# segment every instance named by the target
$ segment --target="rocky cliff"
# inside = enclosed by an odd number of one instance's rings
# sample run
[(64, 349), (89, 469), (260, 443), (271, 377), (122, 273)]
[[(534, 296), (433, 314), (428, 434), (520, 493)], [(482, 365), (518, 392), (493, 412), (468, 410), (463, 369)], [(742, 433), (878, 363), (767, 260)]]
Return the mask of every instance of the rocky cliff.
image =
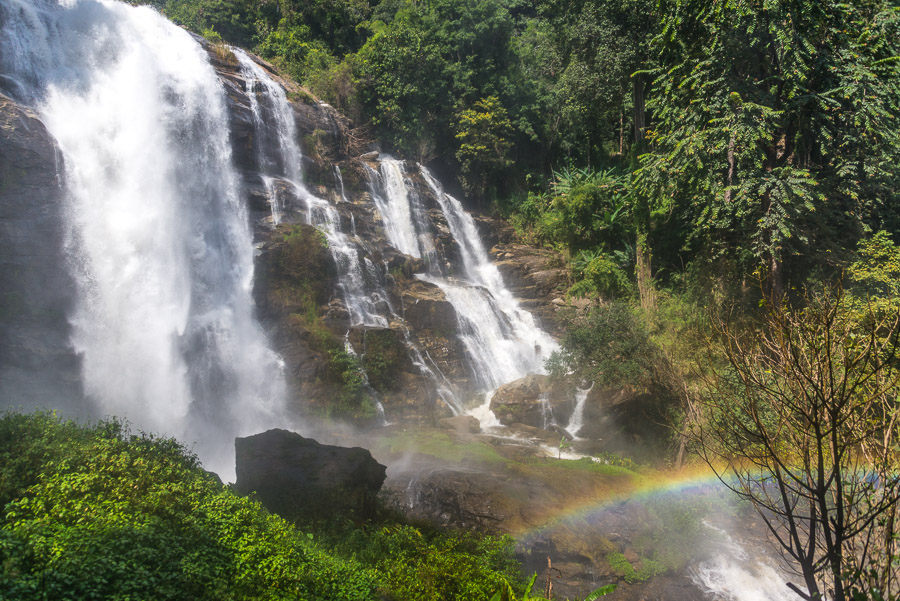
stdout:
[(62, 206), (63, 186), (59, 152), (52, 137), (33, 111), (0, 94), (0, 247), (3, 251), (0, 255), (0, 397), (25, 407), (78, 405), (81, 399), (78, 390), (79, 362), (69, 345), (67, 313), (75, 290), (63, 259), (63, 248), (66, 239)]
[[(422, 275), (439, 274), (449, 283), (462, 274), (464, 249), (453, 232), (433, 182), (426, 181), (415, 163), (400, 164), (408, 194), (415, 196), (428, 247), (421, 257), (399, 251), (388, 238), (385, 220), (376, 206), (376, 194), (386, 195), (387, 182), (374, 144), (361, 140), (345, 118), (258, 59), (252, 59), (286, 94), (296, 126), (296, 140), (302, 152), (302, 190), (269, 175), (270, 167), (263, 158), (259, 111), (268, 109), (259, 86), (231, 49), (196, 38), (205, 47), (227, 94), (232, 158), (242, 181), (257, 249), (254, 294), (259, 318), (275, 351), (284, 359), (291, 404), (296, 411), (376, 422), (378, 415), (363, 403), (379, 401), (390, 420), (432, 424), (452, 413), (449, 395), (465, 405), (473, 393), (486, 387), (484, 376), (476, 371), (463, 341), (459, 316), (441, 287)], [(0, 95), (0, 242), (6, 250), (0, 259), (0, 394), (27, 404), (59, 405), (47, 399), (80, 398), (78, 354), (70, 348), (68, 319), (74, 293), (67, 256), (62, 157), (34, 110)], [(556, 254), (515, 244), (509, 228), (493, 218), (478, 217), (479, 232), (513, 294), (547, 332), (559, 331), (555, 318), (567, 276)], [(376, 324), (355, 318), (340, 274), (347, 271), (346, 259), (358, 263), (382, 318)], [(353, 243), (350, 253), (339, 255), (313, 216), (307, 194), (332, 206), (338, 226)], [(498, 323), (501, 333), (512, 326)], [(336, 398), (344, 405), (335, 410)]]
[[(387, 239), (384, 220), (375, 207), (378, 161), (377, 145), (358, 140), (348, 120), (289, 80), (281, 78), (272, 67), (254, 57), (255, 62), (287, 92), (303, 157), (303, 183), (309, 192), (335, 206), (343, 229), (351, 222), (358, 244), (358, 261), (382, 270), (383, 291), (395, 317), (382, 326), (354, 325), (342, 294), (334, 254), (327, 252), (328, 241), (307, 231), (308, 207), (293, 189), (283, 185), (276, 193), (283, 199), (277, 227), (273, 222), (272, 195), (261, 168), (251, 97), (255, 84), (226, 48), (207, 46), (214, 65), (228, 91), (234, 156), (249, 195), (258, 247), (256, 294), (260, 316), (277, 351), (285, 358), (293, 397), (322, 414), (345, 383), (334, 372), (335, 340), (346, 340), (346, 350), (360, 357), (369, 385), (390, 419), (431, 424), (451, 413), (438, 388), (443, 381), (464, 395), (478, 385), (459, 335), (459, 318), (439, 286), (417, 277), (438, 265), (451, 278), (460, 265), (460, 250), (433, 190), (410, 163), (407, 187), (421, 201), (435, 252), (421, 258), (399, 252)], [(495, 219), (479, 216), (479, 228), (512, 291), (547, 331), (558, 332), (557, 315), (567, 277), (559, 255), (514, 243), (510, 227)], [(430, 375), (418, 362), (426, 362)]]

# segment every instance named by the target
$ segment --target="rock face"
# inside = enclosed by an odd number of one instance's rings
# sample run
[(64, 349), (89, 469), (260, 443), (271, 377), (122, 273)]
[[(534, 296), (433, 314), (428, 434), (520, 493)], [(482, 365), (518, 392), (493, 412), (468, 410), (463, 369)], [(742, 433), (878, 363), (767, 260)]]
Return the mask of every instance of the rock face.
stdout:
[(490, 407), (500, 422), (505, 425), (522, 424), (536, 428), (546, 429), (555, 424), (562, 425), (568, 423), (573, 411), (573, 403), (571, 398), (567, 398), (563, 390), (555, 389), (546, 375), (531, 375), (499, 387), (492, 397)]
[[(341, 354), (334, 340), (346, 341), (347, 352), (358, 357), (372, 391), (390, 421), (431, 425), (450, 415), (447, 391), (454, 391), (457, 401), (464, 401), (479, 383), (460, 335), (460, 318), (440, 288), (415, 276), (436, 271), (450, 278), (460, 275), (462, 253), (433, 188), (413, 163), (404, 166), (406, 193), (419, 200), (415, 218), (419, 235), (430, 239), (434, 251), (422, 251), (422, 258), (408, 256), (388, 243), (384, 218), (375, 207), (374, 195), (384, 196), (387, 186), (384, 172), (380, 171), (379, 153), (360, 145), (347, 120), (292, 82), (279, 78), (270, 65), (254, 59), (285, 90), (292, 110), (303, 158), (302, 184), (311, 193), (331, 204), (343, 233), (351, 238), (355, 256), (331, 259), (307, 243), (315, 261), (284, 253), (285, 228), (309, 220), (307, 199), (296, 188), (276, 178), (274, 189), (281, 202), (281, 225), (275, 227), (271, 208), (272, 182), (259, 158), (261, 132), (255, 130), (251, 95), (260, 89), (228, 52), (207, 45), (213, 63), (228, 93), (234, 159), (248, 191), (255, 236), (261, 249), (257, 262), (256, 296), (261, 320), (277, 350), (285, 359), (292, 395), (298, 408), (331, 415), (330, 399), (347, 398), (347, 382), (334, 374), (347, 371), (335, 368), (336, 354)], [(536, 310), (540, 322), (558, 310), (552, 303), (563, 271), (558, 255), (542, 250), (536, 264), (504, 274), (525, 308)], [(359, 276), (388, 323), (359, 322), (345, 305), (347, 285), (334, 277), (356, 261), (365, 268)], [(509, 235), (491, 233), (503, 223), (484, 219), (479, 225), (490, 246)], [(510, 264), (527, 255), (526, 247), (519, 245)], [(536, 281), (525, 271), (540, 272)], [(257, 110), (266, 103), (257, 96)], [(512, 248), (501, 251), (507, 257)]]
[[(330, 399), (346, 396), (346, 384), (336, 375), (335, 348), (358, 356), (373, 390), (391, 420), (432, 425), (449, 414), (445, 392), (452, 388), (464, 402), (478, 383), (460, 335), (459, 317), (439, 287), (415, 277), (433, 268), (451, 278), (459, 274), (461, 252), (431, 187), (410, 162), (409, 192), (420, 198), (435, 250), (419, 258), (405, 255), (387, 243), (383, 220), (373, 202), (373, 168), (379, 155), (353, 131), (349, 122), (332, 108), (316, 100), (298, 85), (279, 77), (270, 64), (254, 59), (285, 90), (296, 125), (296, 140), (301, 148), (303, 186), (334, 209), (342, 231), (352, 236), (365, 277), (379, 281), (378, 302), (394, 315), (376, 329), (353, 324), (336, 274), (345, 268), (311, 227), (303, 225), (309, 219), (304, 194), (282, 180), (265, 177), (252, 95), (257, 88), (230, 50), (196, 38), (206, 49), (226, 92), (233, 160), (244, 190), (257, 250), (254, 291), (259, 318), (275, 351), (284, 358), (291, 404), (296, 411), (319, 414)], [(76, 296), (64, 245), (64, 169), (53, 140), (34, 112), (0, 95), (0, 242), (5, 250), (0, 257), (0, 393), (26, 406), (68, 396), (79, 397), (80, 362), (69, 346), (68, 318)], [(494, 255), (507, 263), (503, 274), (525, 308), (533, 310), (546, 327), (551, 327), (561, 262), (547, 250), (523, 271), (509, 267), (528, 254), (526, 247), (512, 247), (500, 222), (484, 218), (479, 224), (488, 245), (500, 244)], [(273, 190), (285, 204), (278, 220), (270, 204)], [(56, 367), (48, 378), (47, 365)]]
[(586, 441), (579, 449), (586, 452), (605, 451), (650, 460), (665, 455), (667, 442), (672, 437), (667, 410), (678, 402), (660, 393), (641, 392), (619, 388), (607, 388), (595, 387), (587, 396), (584, 411), (584, 425), (578, 435)]
[(559, 311), (568, 304), (563, 298), (570, 284), (568, 272), (563, 258), (558, 252), (545, 248), (537, 248), (517, 242), (512, 227), (500, 220), (479, 217), (480, 232), (494, 243), (490, 253), (509, 288), (520, 301), (520, 305), (533, 314), (545, 330), (556, 336), (561, 334), (563, 325)]
[(479, 421), (472, 416), (453, 416), (455, 417), (442, 418), (439, 423), (442, 428), (464, 434), (478, 434), (481, 430)]
[(263, 433), (235, 440), (236, 458), (236, 480), (235, 487), (240, 494), (256, 493), (256, 498), (269, 510), (291, 520), (303, 517), (343, 514), (365, 514), (371, 510), (373, 501), (386, 478), (386, 467), (375, 461), (368, 450), (325, 445), (286, 430), (274, 429)]
[(68, 343), (69, 329), (66, 315), (75, 298), (74, 284), (69, 276), (64, 249), (63, 204), (65, 171), (55, 142), (33, 111), (0, 94), (0, 390), (0, 397), (28, 407), (52, 405), (74, 407), (82, 402), (78, 380), (81, 365)]

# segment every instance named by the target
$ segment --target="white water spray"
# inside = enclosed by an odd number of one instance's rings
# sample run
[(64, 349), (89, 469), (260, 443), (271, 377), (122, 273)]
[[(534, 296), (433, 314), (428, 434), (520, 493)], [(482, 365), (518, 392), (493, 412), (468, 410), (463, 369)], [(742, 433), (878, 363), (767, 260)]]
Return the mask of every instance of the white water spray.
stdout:
[(455, 308), (459, 319), (460, 335), (476, 367), (476, 372), (485, 389), (490, 389), (532, 373), (543, 373), (545, 360), (559, 345), (536, 324), (532, 315), (519, 307), (518, 302), (504, 283), (498, 268), (490, 259), (482, 243), (473, 219), (463, 208), (459, 200), (445, 193), (430, 172), (420, 165), (420, 173), (437, 200), (461, 253), (465, 275), (465, 279), (448, 279), (429, 275), (423, 278), (438, 285)]
[(799, 597), (784, 584), (788, 579), (783, 571), (777, 568), (772, 560), (765, 554), (753, 555), (747, 545), (738, 543), (727, 532), (705, 523), (715, 541), (714, 550), (715, 556), (702, 562), (691, 569), (692, 580), (712, 599), (727, 601), (795, 601)]
[(126, 417), (141, 428), (175, 435), (190, 443), (195, 441), (203, 462), (226, 478), (233, 476), (233, 438), (256, 430), (280, 417), (284, 390), (280, 358), (270, 351), (253, 314), (253, 243), (238, 179), (232, 164), (225, 93), (203, 49), (190, 35), (148, 8), (137, 8), (110, 0), (4, 0), (0, 8), (4, 48), (2, 68), (6, 81), (14, 81), (21, 100), (34, 104), (63, 152), (68, 198), (68, 253), (81, 296), (72, 316), (72, 344), (82, 359), (84, 392), (99, 405), (99, 411)]
[(594, 386), (593, 382), (587, 389), (577, 388), (575, 396), (575, 407), (572, 415), (565, 429), (568, 434), (577, 439), (578, 433), (584, 425), (584, 412), (587, 398)]

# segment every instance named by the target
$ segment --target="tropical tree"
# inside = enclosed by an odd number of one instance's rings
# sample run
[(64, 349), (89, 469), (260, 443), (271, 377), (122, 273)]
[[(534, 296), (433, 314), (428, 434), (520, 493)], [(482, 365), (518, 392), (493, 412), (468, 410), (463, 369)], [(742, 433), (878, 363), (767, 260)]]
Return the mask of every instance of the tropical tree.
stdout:
[(508, 139), (512, 128), (506, 110), (495, 95), (476, 101), (473, 108), (467, 109), (460, 114), (457, 124), (456, 138), (460, 145), (455, 155), (461, 166), (461, 182), (465, 191), (479, 201), (483, 199), (490, 178), (513, 163), (506, 157), (511, 145)]
[(846, 257), (826, 251), (851, 247), (866, 230), (896, 223), (895, 209), (900, 162), (900, 92), (898, 11), (882, 0), (847, 3), (836, 0), (728, 0), (712, 3), (701, 0), (661, 0), (661, 32), (654, 40), (653, 98), (648, 102), (654, 122), (648, 134), (652, 150), (643, 156), (637, 180), (646, 196), (668, 203), (692, 225), (691, 242), (715, 256), (728, 256), (749, 270), (764, 266), (773, 292), (779, 294), (784, 285), (786, 260), (796, 264), (837, 263)]

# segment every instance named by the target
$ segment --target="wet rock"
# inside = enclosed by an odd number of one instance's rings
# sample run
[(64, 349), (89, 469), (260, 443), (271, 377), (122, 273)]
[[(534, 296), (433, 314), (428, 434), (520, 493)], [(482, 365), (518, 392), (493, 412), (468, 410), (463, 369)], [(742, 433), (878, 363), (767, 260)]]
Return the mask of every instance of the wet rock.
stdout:
[(546, 428), (553, 423), (567, 423), (573, 411), (573, 399), (563, 390), (554, 388), (547, 376), (533, 374), (501, 386), (496, 391), (491, 400), (490, 408), (502, 424), (522, 423), (537, 428)]
[(76, 299), (75, 285), (68, 269), (69, 261), (63, 248), (65, 233), (63, 180), (66, 172), (56, 143), (35, 112), (0, 93), (0, 246), (3, 250), (0, 254), (0, 397), (29, 408), (48, 405), (73, 407), (84, 402), (79, 383), (80, 363), (69, 343), (70, 328), (67, 316)]
[(541, 428), (519, 423), (514, 423), (506, 426), (507, 430), (510, 434), (519, 438), (538, 440), (547, 445), (553, 447), (557, 447), (564, 436), (559, 432), (554, 430)]
[(583, 449), (588, 452), (604, 451), (622, 454), (642, 460), (657, 460), (667, 453), (667, 442), (671, 436), (671, 430), (668, 426), (667, 408), (672, 406), (678, 400), (669, 398), (662, 392), (645, 392), (622, 388), (603, 388), (595, 386), (587, 396), (584, 412), (584, 425), (578, 433), (580, 437), (594, 442)]
[[(565, 294), (569, 286), (568, 272), (561, 254), (549, 249), (533, 247), (519, 243), (501, 241), (492, 248), (490, 252), (506, 284), (522, 306), (530, 311), (538, 320), (542, 327), (552, 334), (559, 335), (563, 326), (559, 313), (560, 307), (554, 300)], [(504, 230), (503, 224), (497, 223), (496, 227)]]
[(474, 416), (463, 415), (444, 418), (438, 420), (441, 428), (455, 431), (463, 434), (478, 434), (481, 430), (479, 421)]
[(241, 495), (256, 493), (256, 498), (269, 510), (291, 520), (309, 517), (348, 514), (365, 514), (372, 509), (372, 504), (386, 477), (386, 467), (375, 461), (369, 451), (358, 447), (352, 448), (323, 445), (316, 441), (285, 430), (275, 429), (249, 437), (235, 439), (236, 459), (236, 477), (235, 488)]
[(414, 279), (402, 286), (400, 293), (403, 303), (403, 316), (415, 330), (455, 330), (458, 326), (458, 321), (455, 309), (447, 300), (440, 288), (433, 284), (419, 280)]
[[(271, 65), (250, 55), (285, 91), (292, 108), (303, 158), (303, 186), (311, 193), (330, 202), (338, 213), (341, 231), (352, 239), (367, 287), (378, 287), (378, 304), (397, 340), (402, 337), (406, 360), (386, 374), (377, 362), (362, 360), (371, 384), (376, 388), (389, 419), (432, 425), (449, 413), (437, 387), (455, 388), (463, 398), (478, 385), (464, 345), (460, 340), (457, 314), (438, 287), (420, 280), (414, 276), (432, 270), (454, 277), (462, 267), (459, 245), (453, 238), (437, 198), (412, 163), (407, 163), (409, 193), (421, 199), (435, 250), (418, 259), (399, 252), (387, 242), (382, 218), (371, 199), (379, 186), (370, 181), (371, 171), (380, 155), (366, 139), (366, 135), (328, 105), (319, 102), (303, 88), (279, 76)], [(334, 352), (334, 340), (340, 340), (356, 326), (344, 302), (344, 291), (337, 285), (337, 267), (326, 248), (312, 248), (309, 260), (287, 253), (284, 228), (309, 221), (307, 201), (291, 182), (263, 180), (258, 159), (260, 138), (255, 131), (249, 93), (253, 86), (243, 77), (239, 64), (229, 50), (201, 39), (227, 93), (234, 161), (247, 193), (257, 247), (255, 292), (261, 320), (275, 349), (284, 359), (292, 401), (308, 413), (320, 412), (340, 390), (330, 389), (328, 348)], [(532, 282), (522, 273), (513, 291), (522, 298), (522, 306), (543, 315), (551, 305), (540, 300), (555, 278), (551, 253), (527, 269), (546, 272)], [(490, 246), (496, 242), (511, 243), (510, 229), (498, 221), (478, 219), (478, 225)], [(280, 225), (275, 227), (269, 196), (273, 185), (281, 202)], [(352, 341), (359, 356), (365, 357), (356, 341)], [(388, 305), (400, 318), (391, 318)], [(522, 256), (529, 254), (520, 246)]]
[(438, 526), (474, 530), (487, 533), (499, 533), (518, 511), (516, 504), (507, 497), (504, 487), (509, 486), (520, 489), (520, 494), (526, 494), (527, 486), (496, 473), (489, 473), (453, 468), (437, 468), (412, 476), (406, 487), (396, 500), (399, 505), (405, 505), (405, 514)]

